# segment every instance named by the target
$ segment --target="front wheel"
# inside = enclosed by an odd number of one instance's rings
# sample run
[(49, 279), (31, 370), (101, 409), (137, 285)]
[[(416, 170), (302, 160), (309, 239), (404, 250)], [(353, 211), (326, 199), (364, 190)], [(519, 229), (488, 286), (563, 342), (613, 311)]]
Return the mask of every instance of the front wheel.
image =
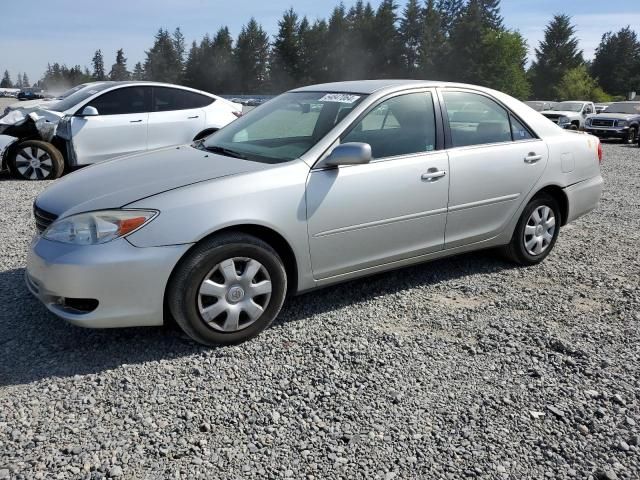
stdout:
[(631, 127), (628, 131), (626, 136), (624, 140), (622, 141), (626, 144), (633, 144), (636, 142), (637, 136), (638, 135), (637, 130), (635, 127)]
[(561, 214), (557, 203), (554, 198), (546, 194), (542, 194), (533, 198), (525, 208), (519, 220), (510, 243), (506, 246), (505, 251), (508, 258), (517, 263), (524, 265), (534, 265), (543, 261), (553, 248), (558, 237), (561, 220)]
[(38, 140), (28, 140), (20, 143), (14, 148), (8, 160), (9, 168), (15, 177), (22, 180), (52, 180), (61, 176), (64, 169), (64, 159), (60, 151), (50, 143)]
[(229, 233), (214, 237), (197, 246), (178, 265), (167, 288), (167, 302), (171, 313), (179, 326), (194, 340), (205, 345), (235, 344), (250, 339), (269, 326), (279, 313), (285, 298), (287, 287), (286, 271), (280, 258), (272, 247), (256, 237), (239, 233)]

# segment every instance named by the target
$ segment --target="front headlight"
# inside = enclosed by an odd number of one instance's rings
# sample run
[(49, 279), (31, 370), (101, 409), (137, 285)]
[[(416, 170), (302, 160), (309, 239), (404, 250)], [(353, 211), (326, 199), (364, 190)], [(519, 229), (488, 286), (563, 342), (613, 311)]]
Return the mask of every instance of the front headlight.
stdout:
[(592, 119), (591, 118), (587, 118), (586, 120), (586, 124), (587, 126), (591, 126), (592, 122)]
[(89, 245), (102, 244), (127, 235), (140, 228), (158, 215), (158, 211), (142, 210), (106, 210), (79, 214), (57, 220), (50, 225), (43, 233), (42, 237), (48, 240), (77, 245)]
[(561, 125), (565, 125), (570, 123), (570, 119), (568, 117), (564, 116), (563, 116), (558, 119), (558, 124)]
[(626, 127), (628, 124), (628, 122), (624, 120), (617, 120), (616, 122), (616, 126), (619, 127)]

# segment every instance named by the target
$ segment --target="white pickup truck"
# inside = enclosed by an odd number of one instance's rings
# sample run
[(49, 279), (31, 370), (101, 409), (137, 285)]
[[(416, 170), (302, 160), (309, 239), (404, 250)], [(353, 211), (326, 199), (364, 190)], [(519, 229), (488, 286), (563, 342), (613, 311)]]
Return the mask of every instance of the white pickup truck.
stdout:
[(594, 114), (596, 111), (594, 103), (589, 101), (564, 101), (555, 105), (549, 110), (539, 112), (543, 115), (563, 128), (575, 130), (583, 130), (585, 126), (585, 122), (588, 115)]

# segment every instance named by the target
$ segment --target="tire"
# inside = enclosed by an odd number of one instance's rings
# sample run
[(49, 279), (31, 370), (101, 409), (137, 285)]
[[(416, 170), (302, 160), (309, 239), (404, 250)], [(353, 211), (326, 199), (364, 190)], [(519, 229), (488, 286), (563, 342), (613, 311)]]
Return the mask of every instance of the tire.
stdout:
[(282, 260), (271, 246), (256, 237), (240, 233), (226, 233), (206, 240), (194, 248), (176, 267), (168, 284), (166, 298), (169, 310), (176, 322), (188, 336), (197, 342), (208, 346), (236, 344), (254, 337), (269, 326), (281, 310), (287, 292), (287, 276)]
[(8, 162), (8, 166), (14, 177), (21, 180), (52, 180), (60, 177), (64, 170), (64, 159), (60, 151), (50, 143), (38, 140), (29, 140), (18, 143), (12, 150), (9, 156)]
[[(540, 194), (532, 199), (523, 211), (514, 231), (511, 241), (505, 248), (505, 254), (510, 260), (523, 265), (534, 265), (543, 261), (554, 247), (560, 230), (561, 216), (558, 204), (554, 198), (546, 194)], [(550, 212), (548, 219), (553, 218), (553, 229), (548, 229), (549, 221), (544, 222), (544, 217), (545, 207)], [(534, 212), (541, 216), (543, 221), (539, 224), (535, 221)], [(540, 252), (536, 253), (539, 248)]]
[(574, 131), (578, 131), (579, 129), (579, 125), (577, 125), (574, 123), (570, 125), (569, 129)]
[(632, 127), (628, 130), (627, 135), (623, 141), (623, 143), (628, 144), (634, 144), (638, 138), (637, 135), (638, 134), (637, 127)]

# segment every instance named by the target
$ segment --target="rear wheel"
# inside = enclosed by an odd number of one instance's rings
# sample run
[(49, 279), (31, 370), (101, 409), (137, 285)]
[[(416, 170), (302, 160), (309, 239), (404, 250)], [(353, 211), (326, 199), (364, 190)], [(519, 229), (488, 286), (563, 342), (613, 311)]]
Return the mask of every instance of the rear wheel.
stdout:
[(64, 160), (60, 151), (50, 143), (38, 140), (28, 140), (18, 144), (13, 150), (8, 162), (10, 170), (16, 178), (24, 180), (51, 180), (60, 177), (64, 169)]
[(543, 261), (553, 248), (558, 237), (561, 220), (560, 208), (554, 198), (546, 194), (542, 194), (533, 198), (525, 208), (519, 220), (510, 243), (505, 248), (505, 253), (512, 261), (525, 265), (534, 265)]
[(286, 272), (281, 260), (273, 248), (258, 238), (240, 233), (229, 233), (212, 238), (199, 245), (178, 265), (167, 288), (167, 300), (170, 311), (179, 326), (195, 341), (207, 345), (239, 343), (255, 336), (270, 325), (280, 311), (285, 297), (287, 286)]

